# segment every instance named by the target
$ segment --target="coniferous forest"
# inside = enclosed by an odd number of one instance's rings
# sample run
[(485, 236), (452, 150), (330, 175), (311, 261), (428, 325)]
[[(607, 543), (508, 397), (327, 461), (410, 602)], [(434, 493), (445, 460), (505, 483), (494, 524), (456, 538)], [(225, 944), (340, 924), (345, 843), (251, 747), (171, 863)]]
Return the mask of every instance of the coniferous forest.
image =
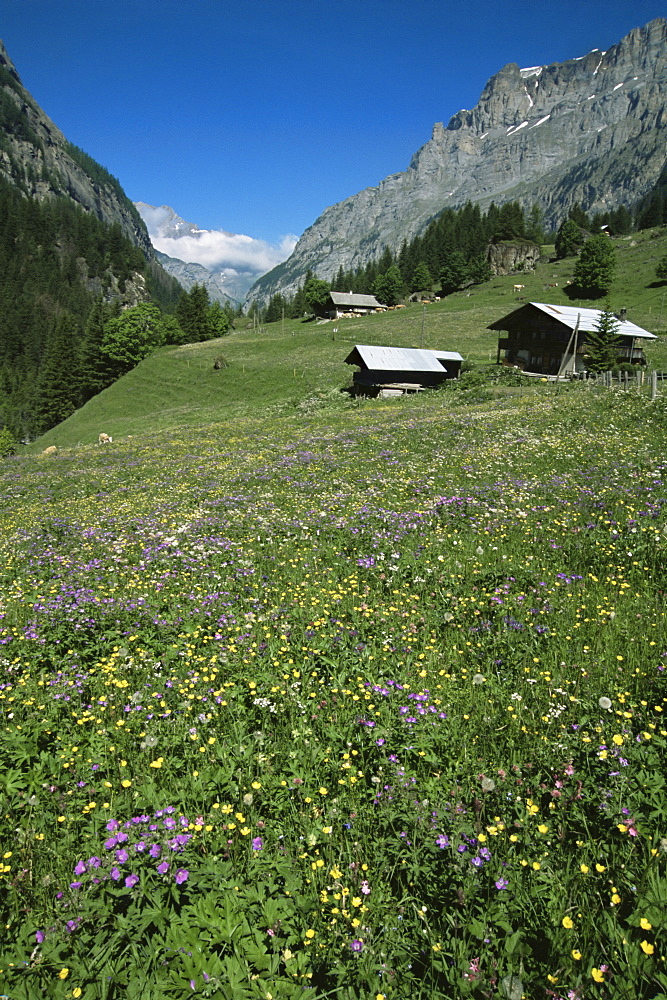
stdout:
[[(541, 208), (536, 204), (526, 212), (517, 201), (498, 206), (492, 203), (484, 214), (478, 205), (468, 203), (459, 209), (447, 208), (429, 223), (425, 230), (396, 249), (385, 247), (383, 253), (360, 268), (345, 270), (341, 267), (330, 283), (331, 290), (375, 295), (385, 304), (392, 305), (411, 293), (429, 290), (437, 285), (444, 294), (487, 280), (491, 274), (487, 258), (487, 249), (490, 243), (515, 242), (542, 244), (557, 241), (558, 234), (545, 231)], [(583, 236), (580, 243), (606, 225), (619, 235), (661, 223), (667, 204), (662, 188), (667, 188), (665, 180), (637, 207), (634, 215), (624, 206), (589, 217), (579, 205), (572, 206), (563, 224), (574, 223)], [(271, 298), (261, 318), (266, 322), (274, 322), (282, 317), (298, 318), (308, 311), (308, 284), (315, 276), (309, 271), (296, 294), (290, 298), (278, 293)], [(656, 222), (651, 221), (658, 213), (661, 218)]]
[(142, 278), (151, 297), (165, 308), (173, 307), (182, 290), (125, 237), (118, 225), (109, 226), (81, 210), (67, 197), (57, 197), (40, 202), (24, 196), (20, 190), (5, 180), (0, 183), (0, 421), (19, 439), (32, 438), (66, 417), (92, 393), (89, 388), (109, 383), (99, 363), (93, 378), (87, 341), (94, 335), (94, 320), (103, 314), (106, 320), (118, 312), (129, 281)]

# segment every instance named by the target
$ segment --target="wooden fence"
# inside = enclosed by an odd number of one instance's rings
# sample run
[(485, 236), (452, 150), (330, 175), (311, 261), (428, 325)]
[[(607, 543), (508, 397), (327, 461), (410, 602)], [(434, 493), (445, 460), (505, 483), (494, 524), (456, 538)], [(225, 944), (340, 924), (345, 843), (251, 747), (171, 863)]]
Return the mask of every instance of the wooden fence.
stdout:
[(651, 399), (656, 399), (658, 395), (658, 386), (663, 389), (662, 383), (667, 380), (667, 372), (649, 371), (642, 369), (634, 372), (622, 371), (615, 373), (610, 371), (599, 373), (587, 372), (578, 377), (582, 380), (591, 383), (611, 387), (616, 386), (628, 390), (632, 388), (640, 388), (646, 385), (651, 387)]

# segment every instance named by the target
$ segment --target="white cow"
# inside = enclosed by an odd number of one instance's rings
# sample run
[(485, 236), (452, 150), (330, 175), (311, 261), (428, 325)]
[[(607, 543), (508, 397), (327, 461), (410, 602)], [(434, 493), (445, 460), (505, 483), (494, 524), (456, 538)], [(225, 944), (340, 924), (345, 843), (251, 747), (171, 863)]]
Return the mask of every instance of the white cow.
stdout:
[(513, 292), (517, 292), (517, 293), (522, 291), (526, 288), (524, 284), (514, 284), (513, 288)]
[(111, 436), (103, 432), (99, 434), (98, 442), (100, 445), (112, 443), (113, 440)]

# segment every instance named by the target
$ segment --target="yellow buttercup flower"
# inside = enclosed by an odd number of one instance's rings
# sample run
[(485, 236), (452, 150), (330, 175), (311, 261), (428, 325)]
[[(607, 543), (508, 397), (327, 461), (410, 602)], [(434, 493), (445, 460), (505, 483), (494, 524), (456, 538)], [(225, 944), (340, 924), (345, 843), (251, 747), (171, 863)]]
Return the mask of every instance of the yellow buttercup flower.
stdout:
[(652, 929), (652, 925), (646, 918), (642, 917), (640, 920), (640, 925), (641, 929), (647, 930), (651, 930)]
[(64, 980), (68, 977), (70, 969), (66, 967), (63, 967), (58, 974), (58, 978), (62, 980)]
[(578, 949), (573, 949), (571, 953), (572, 957), (575, 961), (577, 961), (581, 960), (582, 954)]
[(591, 971), (591, 975), (595, 982), (602, 983), (604, 980), (604, 975), (602, 971), (594, 966)]
[(569, 916), (564, 916), (561, 922), (563, 927), (567, 929), (573, 928), (574, 924), (572, 920)]
[(655, 950), (654, 945), (645, 940), (640, 943), (641, 950), (648, 956), (653, 955)]

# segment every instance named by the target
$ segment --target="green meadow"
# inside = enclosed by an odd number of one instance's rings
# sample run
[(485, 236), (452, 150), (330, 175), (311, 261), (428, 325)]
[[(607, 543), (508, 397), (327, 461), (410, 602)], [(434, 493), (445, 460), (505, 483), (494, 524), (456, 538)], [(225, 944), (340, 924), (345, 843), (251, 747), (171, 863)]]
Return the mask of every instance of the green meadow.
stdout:
[[(342, 360), (354, 343), (420, 344), (458, 351), (482, 368), (495, 360), (495, 338), (485, 325), (514, 307), (514, 276), (431, 305), (338, 324), (279, 323), (260, 331), (242, 329), (216, 343), (162, 350), (20, 455), (0, 463), (0, 792), (0, 994), (10, 998), (304, 1000), (483, 1000), (656, 1000), (667, 995), (667, 508), (667, 395), (589, 385), (476, 383), (393, 400), (353, 400), (339, 390), (352, 380)], [(648, 237), (642, 295), (621, 289), (629, 317), (655, 331), (664, 288), (651, 286)], [(525, 278), (527, 300), (559, 301), (566, 270), (562, 261)], [(652, 347), (652, 365), (667, 368), (662, 339)], [(98, 432), (113, 434), (113, 445), (97, 446)], [(542, 288), (555, 272), (558, 289)]]
[[(324, 394), (331, 404), (352, 381), (353, 368), (343, 363), (355, 343), (426, 347), (460, 352), (469, 363), (482, 368), (496, 362), (498, 337), (486, 327), (527, 300), (598, 307), (602, 303), (568, 298), (565, 283), (571, 279), (575, 257), (551, 262), (552, 247), (544, 247), (544, 259), (532, 273), (503, 276), (428, 305), (414, 303), (401, 310), (336, 323), (288, 320), (253, 329), (251, 321), (241, 319), (232, 335), (210, 343), (164, 348), (144, 361), (121, 380), (92, 399), (73, 416), (40, 438), (32, 450), (52, 445), (68, 447), (96, 443), (100, 430), (118, 437), (181, 427), (203, 426), (215, 421), (255, 415), (259, 410), (273, 417), (307, 409), (309, 398), (316, 407)], [(667, 251), (667, 232), (652, 229), (616, 241), (618, 272), (610, 300), (613, 310), (627, 309), (628, 318), (661, 337), (647, 347), (648, 366), (667, 371), (667, 283), (655, 280), (655, 266)], [(214, 371), (213, 362), (222, 356), (229, 367)], [(511, 291), (516, 282), (526, 284), (520, 297)]]

